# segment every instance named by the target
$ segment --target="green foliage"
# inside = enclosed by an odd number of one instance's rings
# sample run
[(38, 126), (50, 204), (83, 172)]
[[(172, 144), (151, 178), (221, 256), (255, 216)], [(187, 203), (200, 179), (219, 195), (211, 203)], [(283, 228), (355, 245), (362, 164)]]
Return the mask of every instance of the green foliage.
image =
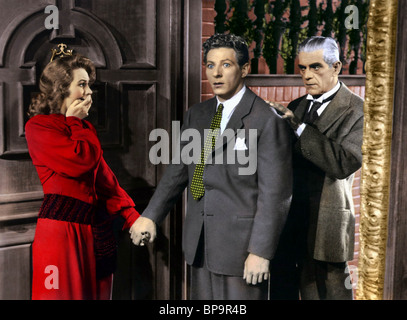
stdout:
[(270, 73), (273, 74), (277, 73), (277, 60), (279, 52), (281, 38), (286, 28), (287, 21), (283, 16), (290, 2), (286, 0), (276, 0), (274, 1), (267, 1), (266, 8), (266, 12), (270, 15), (270, 20), (267, 24), (265, 30), (263, 45), (263, 55), (270, 70)]
[(323, 12), (324, 24), (324, 28), (322, 34), (322, 36), (327, 37), (332, 37), (333, 29), (333, 25), (334, 15), (332, 5), (332, 0), (327, 0), (326, 7), (324, 11), (321, 5), (321, 12)]
[(354, 56), (349, 66), (349, 74), (356, 74), (357, 70), (357, 66), (359, 58), (359, 52), (361, 52), (361, 60), (365, 63), (366, 46), (367, 28), (367, 24), (369, 5), (368, 1), (358, 0), (351, 0), (350, 4), (356, 5), (359, 11), (359, 25), (362, 29), (351, 29), (348, 31), (349, 43), (347, 55), (348, 59), (353, 52)]
[(334, 21), (333, 23), (335, 31), (335, 36), (338, 42), (340, 49), (340, 60), (344, 65), (345, 63), (345, 48), (347, 40), (347, 30), (344, 21), (345, 21), (347, 17), (345, 12), (345, 8), (349, 5), (349, 1), (347, 0), (342, 0), (340, 5), (337, 9), (334, 15)]
[(306, 7), (300, 7), (300, 0), (290, 0), (289, 4), (291, 9), (289, 11), (290, 15), (290, 19), (286, 25), (286, 30), (283, 37), (280, 53), (284, 60), (284, 69), (285, 73), (290, 74), (294, 74), (294, 65), (297, 54), (297, 50), (298, 44), (306, 38), (306, 33), (304, 28), (301, 28), (301, 26), (305, 20), (301, 12), (308, 8)]
[(262, 46), (261, 46), (263, 38), (263, 33), (265, 22), (265, 3), (264, 5), (265, 0), (254, 0), (253, 6), (256, 19), (253, 24), (254, 28), (254, 41), (256, 42), (256, 46), (254, 50), (254, 55), (256, 58), (260, 57), (261, 53), (262, 49), (261, 51)]
[(253, 23), (253, 27), (254, 37), (255, 46), (253, 50), (254, 57), (252, 60), (251, 65), (252, 73), (258, 73), (258, 60), (262, 53), (262, 44), (264, 32), (265, 20), (265, 7), (264, 0), (254, 0), (253, 4), (254, 12), (256, 19)]
[(233, 12), (231, 16), (227, 21), (227, 30), (236, 35), (244, 37), (249, 44), (253, 41), (254, 37), (253, 25), (252, 21), (248, 17), (249, 0), (230, 0), (229, 12)]
[(316, 35), (318, 31), (318, 11), (317, 7), (316, 0), (309, 0), (309, 5), (308, 20), (307, 37), (310, 37)]
[[(266, 61), (272, 75), (277, 73), (277, 63), (279, 55), (284, 59), (284, 73), (293, 74), (298, 45), (306, 38), (315, 35), (320, 35), (334, 37), (340, 46), (340, 58), (344, 65), (353, 57), (349, 65), (349, 74), (356, 73), (359, 60), (365, 61), (367, 21), (370, 0), (341, 0), (339, 6), (334, 10), (332, 0), (324, 0), (317, 5), (317, 0), (308, 0), (308, 6), (300, 6), (300, 0), (215, 0), (215, 9), (217, 13), (215, 20), (215, 31), (220, 33), (230, 32), (244, 37), (249, 45), (253, 43), (252, 73), (257, 73), (258, 58), (262, 55)], [(356, 5), (359, 11), (359, 29), (346, 29), (345, 22), (349, 14), (344, 11), (348, 5)], [(248, 14), (252, 11), (255, 18), (250, 19)]]
[(217, 14), (215, 18), (215, 33), (225, 33), (226, 29), (226, 24), (225, 26), (226, 18), (226, 8), (227, 10), (226, 0), (216, 0), (215, 3), (215, 7), (214, 7)]

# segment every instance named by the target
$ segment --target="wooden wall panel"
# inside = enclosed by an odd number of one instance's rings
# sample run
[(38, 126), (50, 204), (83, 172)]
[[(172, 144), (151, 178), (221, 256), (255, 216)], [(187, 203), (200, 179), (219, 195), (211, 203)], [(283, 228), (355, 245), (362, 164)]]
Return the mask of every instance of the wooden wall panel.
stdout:
[[(12, 247), (0, 248), (0, 270), (3, 270), (0, 273), (0, 300), (30, 299), (31, 295), (31, 289), (30, 266), (26, 261), (30, 261), (30, 254), (31, 248), (30, 244), (23, 245)], [(7, 270), (7, 272), (3, 271)]]

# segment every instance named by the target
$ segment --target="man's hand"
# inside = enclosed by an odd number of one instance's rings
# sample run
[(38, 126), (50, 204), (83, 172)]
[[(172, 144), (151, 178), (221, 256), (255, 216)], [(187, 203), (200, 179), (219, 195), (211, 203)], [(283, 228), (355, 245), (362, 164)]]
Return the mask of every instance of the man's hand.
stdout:
[(257, 285), (255, 284), (260, 283), (264, 280), (264, 281), (268, 280), (269, 276), (269, 267), (270, 261), (267, 259), (261, 257), (254, 254), (250, 253), (248, 257), (245, 262), (243, 279), (245, 279), (248, 284)]
[(291, 127), (296, 131), (301, 124), (301, 123), (300, 119), (297, 118), (291, 110), (284, 106), (278, 103), (269, 101), (265, 101), (269, 104), (280, 114), (282, 114), (282, 118), (287, 120)]
[(134, 222), (129, 231), (130, 235), (131, 238), (134, 244), (138, 246), (143, 246), (148, 242), (152, 243), (155, 240), (156, 236), (156, 225), (151, 219), (144, 217), (141, 216)]

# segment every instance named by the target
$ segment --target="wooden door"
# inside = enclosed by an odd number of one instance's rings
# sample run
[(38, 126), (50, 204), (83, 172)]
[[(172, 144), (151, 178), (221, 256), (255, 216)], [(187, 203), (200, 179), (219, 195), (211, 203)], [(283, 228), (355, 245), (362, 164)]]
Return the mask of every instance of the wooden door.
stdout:
[[(42, 69), (50, 61), (51, 49), (64, 42), (68, 47), (91, 58), (97, 66), (97, 81), (93, 87), (94, 102), (88, 119), (96, 126), (104, 151), (105, 159), (115, 173), (121, 185), (134, 200), (140, 213), (146, 205), (165, 167), (153, 165), (149, 159), (149, 150), (155, 142), (149, 141), (149, 134), (155, 128), (162, 128), (170, 131), (172, 120), (182, 119), (185, 98), (179, 93), (183, 86), (182, 73), (183, 36), (181, 27), (184, 7), (182, 0), (55, 0), (22, 0), (16, 1), (0, 0), (0, 227), (0, 299), (31, 299), (31, 245), (34, 235), (38, 210), (43, 196), (39, 179), (28, 155), (24, 132), (27, 108), (32, 94), (38, 90), (36, 86)], [(184, 269), (180, 244), (180, 229), (182, 218), (182, 204), (160, 229), (157, 243), (147, 248), (137, 248), (132, 245), (127, 231), (120, 231), (122, 221), (118, 218), (116, 231), (119, 241), (119, 265), (114, 277), (113, 299), (169, 299), (181, 297)], [(59, 29), (48, 29), (45, 20), (57, 11), (44, 11), (49, 4), (58, 8)]]

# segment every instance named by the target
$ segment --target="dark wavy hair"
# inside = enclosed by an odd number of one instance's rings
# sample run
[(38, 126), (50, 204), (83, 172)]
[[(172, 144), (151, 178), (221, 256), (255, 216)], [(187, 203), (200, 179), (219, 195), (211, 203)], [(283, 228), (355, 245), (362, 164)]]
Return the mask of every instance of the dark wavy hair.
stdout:
[(79, 54), (73, 54), (75, 55), (61, 57), (54, 60), (45, 67), (40, 78), (39, 86), (40, 92), (37, 96), (33, 98), (29, 107), (28, 114), (30, 118), (39, 114), (52, 114), (59, 113), (63, 104), (64, 99), (70, 95), (69, 88), (73, 80), (73, 70), (84, 68), (88, 72), (90, 85), (95, 81), (96, 75), (95, 66), (91, 60)]
[(203, 59), (205, 64), (207, 61), (207, 56), (208, 52), (212, 49), (221, 48), (230, 48), (235, 50), (236, 54), (237, 61), (240, 67), (244, 65), (249, 62), (249, 53), (247, 44), (244, 38), (237, 36), (233, 34), (215, 34), (212, 36), (203, 43)]

